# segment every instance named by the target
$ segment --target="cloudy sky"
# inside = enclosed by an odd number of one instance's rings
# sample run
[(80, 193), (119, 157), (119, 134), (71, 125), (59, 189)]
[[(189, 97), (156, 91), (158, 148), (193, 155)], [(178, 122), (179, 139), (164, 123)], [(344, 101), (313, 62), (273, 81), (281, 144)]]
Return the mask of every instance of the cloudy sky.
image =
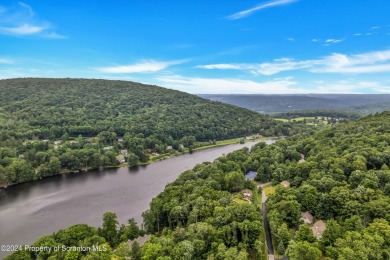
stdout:
[(62, 0), (57, 1), (47, 0), (14, 1), (2, 0), (0, 4), (0, 78), (35, 77), (68, 77), (118, 79), (148, 83), (193, 93), (373, 93), (390, 93), (390, 0), (274, 0), (270, 1), (236, 0), (194, 1), (150, 0), (115, 1), (101, 0), (90, 1)]

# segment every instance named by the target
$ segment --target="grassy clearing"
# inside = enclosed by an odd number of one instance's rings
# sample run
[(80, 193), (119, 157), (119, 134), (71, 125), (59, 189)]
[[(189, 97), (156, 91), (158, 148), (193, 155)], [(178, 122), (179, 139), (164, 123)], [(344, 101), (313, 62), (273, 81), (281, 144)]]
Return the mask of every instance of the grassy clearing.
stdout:
[(248, 204), (248, 201), (238, 198), (233, 198), (233, 202), (235, 202), (239, 204)]
[[(217, 140), (216, 144), (207, 144), (193, 149), (193, 151), (197, 151), (210, 148), (234, 144), (238, 144), (242, 138), (233, 138), (235, 139), (230, 139), (218, 141)], [(186, 151), (180, 152), (176, 151), (165, 154), (161, 154), (158, 156), (152, 156), (150, 157), (148, 162), (141, 165), (146, 165), (155, 162), (167, 159), (178, 155), (190, 153), (188, 149), (184, 150)], [(265, 141), (276, 137), (270, 137), (264, 137), (258, 138), (251, 140), (245, 140), (245, 142)]]
[(288, 122), (289, 120), (288, 119), (278, 118), (272, 118), (278, 121), (284, 122)]
[[(216, 144), (207, 144), (203, 146), (198, 147), (193, 149), (195, 151), (210, 148), (227, 145), (236, 144), (240, 143), (240, 140), (243, 138), (233, 138), (235, 139), (230, 139), (218, 141), (217, 140)], [(260, 137), (262, 138), (258, 138), (251, 140), (245, 140), (245, 142), (249, 142), (260, 141), (268, 140), (276, 137)]]
[(258, 193), (257, 190), (253, 190), (253, 201), (256, 206), (260, 209), (262, 208), (262, 198), (261, 194)]
[(263, 231), (260, 237), (260, 241), (261, 241), (263, 245), (262, 250), (263, 256), (262, 260), (268, 260), (268, 249), (265, 237), (265, 232), (263, 228)]
[(237, 194), (234, 194), (233, 199), (233, 201), (239, 204), (248, 204), (248, 201), (244, 199), (243, 194), (239, 193), (235, 193)]
[(330, 120), (333, 118), (329, 117), (325, 117), (319, 116), (317, 117), (298, 117), (289, 119), (279, 118), (274, 118), (275, 120), (283, 122), (301, 122), (306, 121), (306, 124), (309, 125), (313, 125), (315, 126), (320, 125), (327, 126), (328, 124), (328, 120)]
[(263, 188), (264, 193), (265, 191), (266, 196), (268, 196), (274, 193), (275, 193), (275, 187), (271, 185), (269, 186), (267, 186)]
[(228, 145), (233, 144), (235, 144), (239, 143), (241, 138), (235, 138), (233, 139), (229, 139), (215, 142), (217, 143), (215, 144), (209, 144), (192, 149), (195, 150), (193, 151), (200, 150), (214, 147)]

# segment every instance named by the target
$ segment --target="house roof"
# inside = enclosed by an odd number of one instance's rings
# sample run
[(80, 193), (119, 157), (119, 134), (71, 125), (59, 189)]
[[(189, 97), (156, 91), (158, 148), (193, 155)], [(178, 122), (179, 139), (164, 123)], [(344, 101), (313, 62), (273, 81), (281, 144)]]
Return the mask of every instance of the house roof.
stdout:
[(284, 182), (283, 180), (280, 184), (285, 187), (290, 187), (290, 181), (289, 183), (286, 179)]
[(320, 238), (325, 230), (326, 228), (326, 224), (321, 220), (319, 220), (313, 224), (312, 231), (314, 236), (318, 238)]
[(248, 179), (253, 180), (254, 180), (257, 175), (257, 172), (251, 171), (249, 172), (244, 176)]
[(145, 243), (151, 239), (151, 235), (144, 235), (143, 237), (139, 237), (133, 240), (128, 240), (127, 243), (131, 249), (132, 244), (136, 241), (140, 244), (138, 245), (142, 247)]
[(313, 222), (313, 218), (312, 214), (311, 214), (308, 212), (305, 212), (301, 213), (301, 219), (307, 224), (311, 224)]

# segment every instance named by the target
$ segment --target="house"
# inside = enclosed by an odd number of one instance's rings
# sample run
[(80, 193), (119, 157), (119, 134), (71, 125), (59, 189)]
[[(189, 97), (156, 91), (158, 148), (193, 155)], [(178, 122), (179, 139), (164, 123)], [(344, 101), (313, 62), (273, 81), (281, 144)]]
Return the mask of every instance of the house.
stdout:
[(306, 224), (312, 224), (313, 222), (313, 216), (308, 212), (304, 212), (300, 214), (302, 215), (301, 216), (300, 220), (301, 220)]
[(123, 141), (123, 138), (119, 138), (116, 140), (120, 143), (124, 142)]
[(305, 162), (305, 158), (304, 154), (301, 154), (301, 158), (298, 162), (298, 163), (302, 163)]
[(135, 242), (133, 241), (137, 241), (140, 247), (141, 247), (147, 242), (151, 239), (151, 235), (144, 235), (142, 238), (141, 236), (133, 240), (128, 240), (127, 243), (131, 249), (133, 243)]
[(251, 171), (249, 172), (245, 175), (246, 178), (250, 180), (254, 180), (257, 175), (257, 172)]
[(59, 145), (63, 142), (60, 140), (56, 140), (58, 141), (54, 141), (54, 145), (58, 146)]
[(121, 163), (125, 163), (126, 162), (125, 158), (121, 158), (117, 160), (119, 161), (117, 162)]
[(326, 228), (326, 224), (321, 220), (317, 220), (319, 221), (315, 222), (312, 228), (313, 235), (318, 239), (322, 237), (322, 235)]
[(247, 136), (244, 138), (247, 140), (253, 140), (256, 139), (264, 137), (263, 136), (259, 134), (253, 134), (255, 135)]
[(102, 149), (104, 150), (108, 150), (113, 149), (113, 146), (107, 146)]
[(120, 150), (120, 153), (123, 155), (127, 155), (128, 151), (127, 153), (127, 150)]
[(174, 148), (171, 146), (167, 146), (166, 150), (167, 149), (168, 150), (172, 150)]
[(283, 180), (280, 184), (285, 187), (290, 187), (290, 183), (286, 180), (284, 182)]
[(19, 156), (18, 157), (22, 159), (26, 157), (25, 156), (24, 154), (19, 154)]
[(248, 199), (247, 200), (252, 198), (253, 194), (252, 196), (252, 191), (248, 189), (245, 189), (240, 192), (244, 195), (244, 199)]

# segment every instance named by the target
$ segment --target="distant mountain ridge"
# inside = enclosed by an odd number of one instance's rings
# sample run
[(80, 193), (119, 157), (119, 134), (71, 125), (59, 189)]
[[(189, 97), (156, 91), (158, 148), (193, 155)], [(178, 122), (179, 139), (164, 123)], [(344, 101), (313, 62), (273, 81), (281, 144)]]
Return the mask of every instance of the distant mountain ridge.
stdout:
[(355, 111), (355, 106), (357, 110), (364, 110), (363, 106), (370, 106), (372, 110), (378, 103), (378, 112), (390, 109), (390, 94), (312, 94), (270, 95), (253, 94), (253, 95), (236, 94), (232, 95), (222, 94), (199, 94), (198, 96), (212, 100), (234, 105), (249, 109), (255, 111), (270, 114), (274, 113), (289, 112), (300, 110), (327, 109), (343, 109), (348, 108), (353, 111)]

